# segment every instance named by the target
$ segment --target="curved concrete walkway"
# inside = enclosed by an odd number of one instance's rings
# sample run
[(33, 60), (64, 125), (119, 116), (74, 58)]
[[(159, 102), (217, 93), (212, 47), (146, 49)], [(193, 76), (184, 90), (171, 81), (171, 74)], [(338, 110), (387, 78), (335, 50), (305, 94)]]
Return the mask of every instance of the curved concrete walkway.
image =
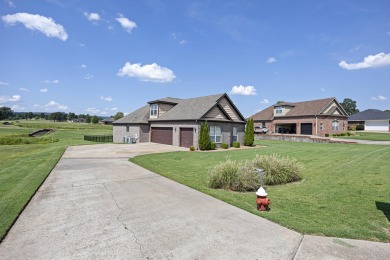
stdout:
[(116, 145), (110, 144), (87, 146), (69, 147), (64, 155), (14, 225), (7, 236), (0, 245), (0, 259), (173, 259), (390, 259), (390, 244), (354, 240), (309, 236), (305, 236), (225, 203), (199, 192), (155, 174), (129, 162), (127, 158), (136, 155), (153, 152), (162, 152), (187, 149), (150, 143), (133, 145)]

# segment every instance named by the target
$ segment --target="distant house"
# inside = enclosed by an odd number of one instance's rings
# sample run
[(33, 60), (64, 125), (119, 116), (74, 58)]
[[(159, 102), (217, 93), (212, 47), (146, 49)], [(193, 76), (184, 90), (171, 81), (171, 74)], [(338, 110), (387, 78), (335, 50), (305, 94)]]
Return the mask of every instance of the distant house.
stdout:
[(267, 127), (270, 133), (296, 134), (324, 136), (326, 134), (334, 134), (347, 131), (348, 127), (348, 115), (336, 99), (337, 98), (328, 98), (323, 99), (299, 102), (280, 102), (269, 107), (251, 116), (255, 122), (255, 126)]
[(84, 118), (76, 118), (71, 121), (74, 123), (85, 123), (86, 121), (86, 119)]
[(105, 125), (112, 125), (115, 120), (114, 118), (110, 117), (109, 118), (105, 118), (102, 120), (100, 122)]
[(147, 104), (113, 123), (113, 141), (119, 143), (130, 140), (138, 142), (152, 142), (185, 147), (193, 146), (198, 147), (198, 136), (201, 123), (208, 122), (209, 128), (210, 140), (217, 143), (218, 147), (222, 142), (231, 145), (233, 141), (237, 141), (243, 144), (245, 125), (246, 120), (230, 99), (226, 93), (187, 99), (183, 99), (167, 97), (147, 102)]
[(364, 129), (368, 131), (390, 131), (390, 112), (386, 111), (387, 112), (375, 109), (368, 109), (350, 116), (348, 120), (349, 125), (356, 125), (360, 124), (364, 125)]

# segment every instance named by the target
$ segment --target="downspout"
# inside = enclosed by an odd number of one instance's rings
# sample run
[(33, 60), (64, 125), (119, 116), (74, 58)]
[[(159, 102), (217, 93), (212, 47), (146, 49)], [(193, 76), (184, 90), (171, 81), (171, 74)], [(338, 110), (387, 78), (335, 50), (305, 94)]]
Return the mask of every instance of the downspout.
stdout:
[(316, 126), (315, 131), (317, 137), (318, 135), (318, 126), (317, 115), (315, 115), (315, 124)]

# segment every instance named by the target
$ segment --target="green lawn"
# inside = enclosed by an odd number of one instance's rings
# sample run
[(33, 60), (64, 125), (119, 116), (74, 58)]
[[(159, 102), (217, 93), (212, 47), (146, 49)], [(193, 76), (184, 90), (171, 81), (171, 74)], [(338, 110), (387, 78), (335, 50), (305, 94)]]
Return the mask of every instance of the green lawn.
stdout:
[[(334, 144), (323, 144), (301, 143), (269, 141), (259, 141), (264, 147), (253, 149), (244, 149), (215, 152), (181, 152), (145, 155), (133, 158), (131, 161), (157, 173), (229, 203), (252, 213), (263, 217), (304, 234), (310, 234), (368, 240), (390, 242), (390, 223), (386, 216), (390, 219), (390, 146)], [(272, 202), (270, 212), (257, 212), (254, 192), (246, 193), (210, 189), (207, 185), (208, 179), (208, 171), (219, 162), (229, 158), (233, 160), (246, 160), (251, 159), (257, 154), (274, 154), (272, 153), (293, 157), (297, 159), (304, 164), (303, 181), (287, 185), (265, 187)]]
[(0, 123), (0, 137), (8, 137), (16, 135), (25, 135), (41, 128), (55, 128), (54, 137), (60, 140), (57, 142), (46, 144), (4, 145), (0, 145), (0, 241), (40, 185), (56, 164), (68, 146), (72, 145), (89, 144), (94, 144), (93, 142), (85, 141), (83, 139), (84, 134), (112, 134), (112, 126), (66, 123), (55, 123), (50, 121), (32, 120), (30, 121), (20, 121), (22, 127), (16, 126), (5, 126)]
[(354, 132), (353, 131), (354, 135), (348, 136), (343, 136), (339, 138), (352, 139), (368, 140), (375, 141), (390, 141), (390, 131), (389, 133), (385, 133), (367, 132), (362, 132), (356, 131), (358, 132)]

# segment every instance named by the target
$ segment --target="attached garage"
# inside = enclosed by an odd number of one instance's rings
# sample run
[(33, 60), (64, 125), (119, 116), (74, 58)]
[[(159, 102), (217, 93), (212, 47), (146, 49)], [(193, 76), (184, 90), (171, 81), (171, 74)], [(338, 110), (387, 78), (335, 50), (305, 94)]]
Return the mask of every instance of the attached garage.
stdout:
[(389, 120), (369, 120), (365, 121), (365, 130), (372, 131), (389, 131)]
[(312, 123), (301, 123), (301, 134), (304, 135), (312, 135)]
[(173, 143), (173, 128), (171, 127), (152, 127), (151, 130), (151, 142), (159, 143), (163, 144), (172, 145)]
[(193, 146), (193, 128), (180, 128), (180, 146), (183, 147), (188, 147)]

